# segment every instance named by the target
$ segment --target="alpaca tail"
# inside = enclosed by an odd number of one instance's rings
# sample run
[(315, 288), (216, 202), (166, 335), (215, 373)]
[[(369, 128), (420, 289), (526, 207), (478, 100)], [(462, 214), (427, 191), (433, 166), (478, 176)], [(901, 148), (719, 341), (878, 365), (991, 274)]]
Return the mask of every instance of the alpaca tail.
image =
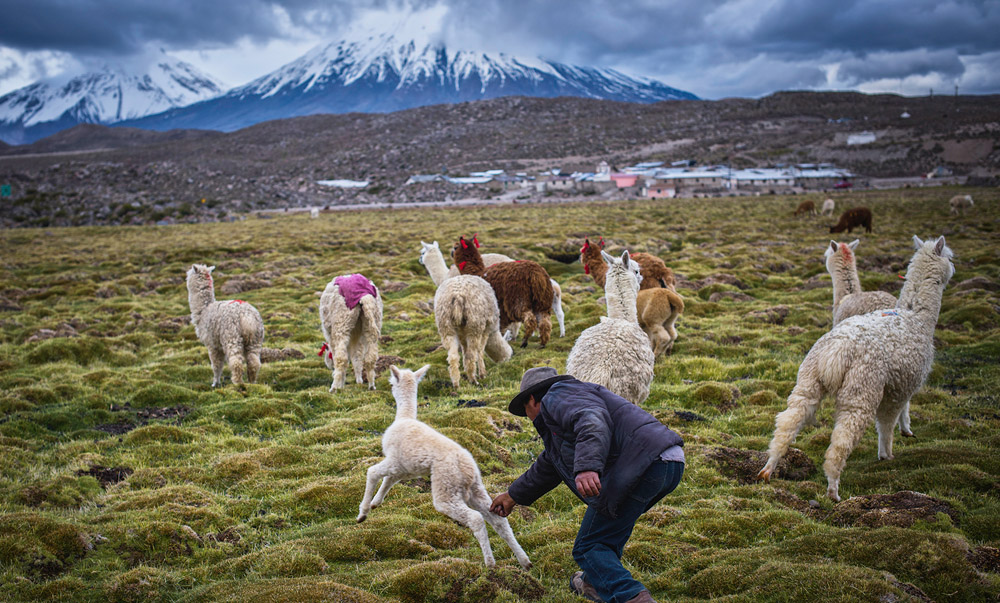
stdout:
[(682, 297), (671, 289), (667, 289), (667, 298), (669, 302), (671, 310), (668, 320), (671, 324), (684, 310), (684, 303)]
[(380, 333), (382, 321), (382, 313), (376, 298), (369, 295), (362, 297), (359, 303), (362, 308), (362, 314), (364, 322), (376, 331)]
[(239, 329), (242, 340), (249, 346), (262, 344), (264, 339), (264, 331), (263, 322), (258, 312), (254, 309), (250, 308), (251, 312), (241, 308), (239, 319)]

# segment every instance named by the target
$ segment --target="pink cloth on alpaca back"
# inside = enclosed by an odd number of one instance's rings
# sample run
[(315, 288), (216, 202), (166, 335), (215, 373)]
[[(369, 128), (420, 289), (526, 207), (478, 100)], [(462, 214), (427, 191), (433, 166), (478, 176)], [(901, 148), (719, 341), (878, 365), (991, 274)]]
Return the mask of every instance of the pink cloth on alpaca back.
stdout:
[(377, 291), (373, 283), (361, 274), (353, 274), (349, 275), (338, 276), (334, 280), (334, 284), (339, 287), (341, 295), (345, 298), (346, 305), (349, 309), (353, 309), (365, 295), (370, 295), (377, 298)]

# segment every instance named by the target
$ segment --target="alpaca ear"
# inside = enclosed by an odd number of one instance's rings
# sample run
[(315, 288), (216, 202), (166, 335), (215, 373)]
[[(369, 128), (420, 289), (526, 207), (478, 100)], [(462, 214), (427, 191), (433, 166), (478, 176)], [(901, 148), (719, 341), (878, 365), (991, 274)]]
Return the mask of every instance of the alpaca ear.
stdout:
[(415, 378), (418, 383), (423, 379), (427, 372), (430, 368), (430, 364), (427, 364), (422, 367), (416, 371), (414, 373)]
[(474, 244), (477, 249), (480, 247), (480, 243), (478, 241), (477, 234), (474, 234), (473, 241)]
[(935, 244), (934, 251), (937, 255), (941, 256), (943, 252), (945, 245), (945, 237), (941, 235)]
[(836, 241), (832, 240), (830, 242), (830, 249), (835, 253), (838, 249), (838, 244)]
[(924, 243), (918, 236), (914, 235), (912, 240), (916, 249), (918, 250), (922, 247)]
[(465, 237), (460, 237), (460, 243), (463, 249), (469, 248), (468, 247), (468, 245), (464, 238)]
[(605, 244), (603, 237), (601, 237), (598, 243), (599, 247), (604, 248)]
[(614, 264), (614, 257), (609, 254), (602, 249), (601, 251), (601, 255), (604, 260), (609, 266)]
[(854, 240), (854, 241), (848, 244), (848, 247), (852, 250), (856, 249), (856, 248), (860, 242), (859, 238)]
[(621, 256), (622, 263), (627, 269), (629, 266), (629, 261), (630, 257), (628, 252), (627, 250), (623, 251), (623, 252)]
[(432, 242), (430, 246), (436, 249), (440, 249), (439, 248), (438, 240), (437, 242), (436, 240)]
[(431, 246), (427, 243), (421, 240), (420, 242), (422, 246), (423, 249), (426, 249), (430, 247)]
[(400, 378), (400, 372), (398, 368), (394, 365), (390, 365), (390, 369), (391, 373), (390, 380), (391, 385), (395, 385), (399, 382)]
[(210, 273), (214, 271), (215, 267), (214, 265), (207, 268), (208, 273)]

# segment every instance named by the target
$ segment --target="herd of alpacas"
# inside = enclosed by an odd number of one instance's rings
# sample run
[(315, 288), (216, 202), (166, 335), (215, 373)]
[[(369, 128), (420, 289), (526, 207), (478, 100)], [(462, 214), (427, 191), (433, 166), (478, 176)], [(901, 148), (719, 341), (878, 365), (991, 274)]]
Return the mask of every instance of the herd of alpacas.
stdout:
[[(879, 459), (891, 459), (894, 425), (910, 437), (909, 401), (929, 375), (934, 354), (933, 337), (944, 289), (955, 270), (944, 237), (925, 242), (913, 236), (914, 250), (898, 300), (887, 292), (861, 290), (854, 251), (860, 243), (831, 241), (824, 254), (833, 285), (832, 328), (813, 345), (801, 364), (785, 410), (777, 415), (766, 462), (757, 479), (767, 481), (803, 426), (813, 423), (822, 397), (835, 396), (835, 422), (824, 464), (830, 499), (839, 502), (839, 480), (847, 459), (869, 425), (876, 423)], [(512, 357), (511, 342), (523, 325), (523, 348), (537, 329), (541, 348), (547, 344), (552, 332), (551, 313), (557, 316), (560, 337), (565, 335), (561, 288), (539, 263), (481, 252), (478, 237), (462, 237), (450, 249), (454, 264), (449, 267), (437, 242), (422, 242), (419, 260), (436, 286), (434, 316), (453, 386), (458, 388), (462, 371), (472, 384), (486, 375), (485, 355), (498, 364)], [(579, 335), (566, 360), (566, 375), (601, 385), (637, 405), (648, 397), (656, 359), (671, 352), (678, 335), (674, 324), (685, 308), (672, 270), (656, 255), (624, 251), (617, 257), (605, 252), (603, 237), (593, 244), (587, 237), (579, 253), (584, 269), (605, 292), (607, 314)], [(505, 540), (524, 569), (532, 566), (505, 519), (488, 511), (491, 501), (471, 453), (416, 418), (418, 384), (431, 366), (414, 371), (389, 366), (396, 416), (382, 438), (384, 460), (370, 467), (357, 521), (362, 522), (399, 480), (430, 476), (434, 508), (473, 531), (488, 567), (495, 565), (485, 525), (489, 524)], [(349, 362), (356, 380), (374, 390), (383, 307), (378, 287), (361, 274), (347, 274), (332, 279), (320, 297), (319, 316), (324, 342), (319, 353), (332, 375), (331, 393), (344, 387)], [(259, 312), (244, 300), (215, 301), (212, 267), (195, 263), (186, 274), (191, 317), (198, 338), (208, 349), (215, 387), (221, 385), (224, 365), (228, 364), (234, 384), (257, 381), (265, 328)], [(862, 226), (871, 233), (872, 214), (866, 207), (846, 210), (831, 233)], [(972, 206), (971, 198), (957, 196), (949, 202), (955, 212)], [(813, 202), (801, 203), (794, 215), (816, 214)], [(832, 216), (834, 201), (828, 198), (822, 205), (822, 214)]]

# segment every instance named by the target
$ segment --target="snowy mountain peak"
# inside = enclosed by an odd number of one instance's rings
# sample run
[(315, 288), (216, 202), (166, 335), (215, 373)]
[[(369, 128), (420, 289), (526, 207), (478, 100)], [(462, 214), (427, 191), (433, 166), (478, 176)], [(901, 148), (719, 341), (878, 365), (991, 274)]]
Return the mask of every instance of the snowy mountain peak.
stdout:
[(92, 71), (71, 77), (61, 77), (35, 83), (0, 97), (0, 137), (15, 143), (32, 140), (78, 123), (92, 123), (107, 124), (141, 117), (215, 97), (223, 92), (220, 82), (184, 62), (162, 52), (144, 62), (140, 68), (106, 64)]

